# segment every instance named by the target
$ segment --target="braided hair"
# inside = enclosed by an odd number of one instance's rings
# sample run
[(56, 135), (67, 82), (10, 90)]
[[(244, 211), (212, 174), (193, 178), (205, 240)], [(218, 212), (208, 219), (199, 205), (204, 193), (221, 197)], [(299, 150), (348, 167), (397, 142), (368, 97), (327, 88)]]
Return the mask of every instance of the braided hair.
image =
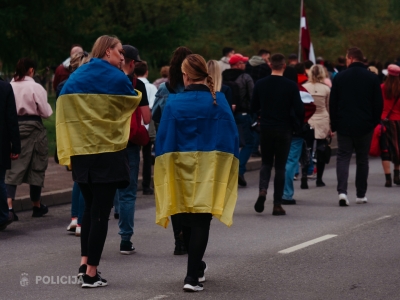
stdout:
[(214, 87), (214, 81), (212, 77), (208, 74), (208, 70), (206, 62), (203, 57), (197, 54), (191, 54), (186, 57), (182, 64), (182, 68), (190, 79), (195, 82), (200, 81), (206, 80), (214, 101), (213, 102), (214, 105), (217, 105), (216, 98), (216, 93)]

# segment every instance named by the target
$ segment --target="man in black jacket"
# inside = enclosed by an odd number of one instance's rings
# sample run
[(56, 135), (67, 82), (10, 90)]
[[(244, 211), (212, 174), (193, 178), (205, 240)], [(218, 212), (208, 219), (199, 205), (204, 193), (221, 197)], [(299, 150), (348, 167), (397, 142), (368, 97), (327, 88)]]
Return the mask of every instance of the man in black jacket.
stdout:
[(369, 170), (369, 164), (368, 157), (373, 131), (377, 124), (379, 123), (383, 107), (383, 100), (378, 77), (373, 73), (367, 70), (366, 66), (362, 63), (363, 55), (359, 48), (351, 48), (347, 50), (346, 61), (348, 69), (337, 74), (334, 79), (330, 97), (330, 115), (332, 132), (337, 132), (338, 145), (337, 160), (337, 179), (338, 181), (337, 190), (339, 194), (339, 206), (349, 206), (349, 201), (347, 195), (347, 185), (350, 160), (354, 149), (356, 153), (356, 187), (357, 193), (356, 204), (367, 203), (367, 199), (365, 196), (367, 189), (367, 181)]
[(255, 133), (251, 129), (254, 118), (251, 112), (250, 106), (253, 93), (254, 83), (251, 77), (245, 71), (245, 65), (249, 57), (245, 57), (240, 54), (235, 54), (230, 57), (229, 63), (231, 68), (222, 72), (223, 84), (228, 85), (232, 90), (232, 94), (233, 102), (237, 104), (234, 113), (235, 120), (238, 127), (242, 132), (241, 136), (244, 140), (244, 145), (241, 149), (239, 155), (239, 169), (238, 184), (245, 187), (247, 183), (244, 178), (244, 174), (246, 171), (246, 165), (252, 153), (255, 141)]
[(7, 203), (7, 198), (5, 182), (4, 183), (6, 169), (11, 169), (11, 159), (17, 159), (21, 149), (19, 130), (15, 100), (12, 88), (10, 84), (0, 80), (0, 231), (5, 229), (14, 219), (14, 215), (9, 211)]
[(260, 122), (261, 130), (260, 139), (262, 159), (262, 165), (260, 170), (259, 191), (259, 196), (254, 207), (257, 213), (263, 212), (272, 169), (273, 165), (275, 167), (274, 190), (274, 205), (272, 214), (276, 216), (285, 215), (285, 210), (281, 207), (285, 181), (285, 168), (290, 149), (293, 131), (297, 129), (293, 124), (302, 124), (304, 117), (304, 106), (299, 93), (299, 89), (296, 83), (282, 76), (286, 67), (285, 58), (282, 54), (274, 54), (271, 58), (272, 75), (260, 80), (255, 85), (252, 101), (252, 111), (256, 113), (260, 112)]

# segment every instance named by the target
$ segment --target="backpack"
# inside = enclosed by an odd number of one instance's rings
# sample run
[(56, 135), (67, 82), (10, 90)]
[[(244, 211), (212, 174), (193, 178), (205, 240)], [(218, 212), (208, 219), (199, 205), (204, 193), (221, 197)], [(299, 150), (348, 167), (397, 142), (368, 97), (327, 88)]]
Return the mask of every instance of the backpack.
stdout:
[[(236, 111), (243, 111), (247, 112), (250, 111), (250, 99), (248, 99), (247, 92), (246, 93), (244, 97), (242, 98), (240, 94), (240, 87), (236, 80), (245, 74), (249, 76), (248, 74), (244, 73), (238, 76), (235, 81), (230, 81), (226, 80), (222, 83), (230, 87), (232, 91), (232, 104), (236, 104)], [(246, 88), (247, 90), (247, 86), (246, 84)]]
[[(150, 139), (149, 140), (149, 135), (147, 130), (145, 126), (143, 125), (142, 124), (142, 116), (141, 111), (139, 106), (138, 106), (132, 115), (131, 120), (130, 127), (129, 142), (137, 145), (144, 146), (148, 144)], [(133, 80), (133, 87), (135, 88), (137, 80), (135, 77)]]
[(230, 88), (232, 92), (232, 105), (241, 106), (240, 88), (238, 84), (234, 81), (223, 81), (223, 84), (230, 87)]

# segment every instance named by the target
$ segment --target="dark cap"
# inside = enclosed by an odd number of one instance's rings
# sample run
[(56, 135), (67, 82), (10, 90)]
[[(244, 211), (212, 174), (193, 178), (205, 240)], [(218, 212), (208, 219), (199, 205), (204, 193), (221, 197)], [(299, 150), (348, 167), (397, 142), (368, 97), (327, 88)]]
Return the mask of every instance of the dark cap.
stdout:
[(289, 59), (298, 59), (298, 56), (294, 53), (293, 53), (289, 55), (288, 58)]
[(140, 56), (139, 55), (139, 51), (134, 47), (130, 45), (124, 45), (122, 46), (124, 51), (125, 52), (124, 57), (134, 60), (136, 62), (141, 62)]

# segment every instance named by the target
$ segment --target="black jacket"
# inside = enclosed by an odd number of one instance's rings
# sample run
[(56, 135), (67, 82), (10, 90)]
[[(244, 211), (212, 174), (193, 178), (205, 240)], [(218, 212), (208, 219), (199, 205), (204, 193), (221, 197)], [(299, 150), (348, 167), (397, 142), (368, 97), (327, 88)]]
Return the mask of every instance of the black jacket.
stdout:
[[(235, 112), (241, 112), (250, 113), (250, 105), (253, 93), (254, 85), (252, 78), (246, 73), (242, 70), (238, 69), (227, 69), (222, 73), (223, 83), (224, 85), (228, 85), (232, 90), (232, 103), (236, 103), (236, 108)], [(229, 84), (235, 81), (237, 89)]]
[(249, 62), (247, 62), (246, 65), (245, 72), (251, 76), (254, 82), (254, 84), (258, 82), (257, 81), (270, 75), (271, 75), (272, 71), (270, 67), (266, 63), (255, 66), (251, 66)]
[(0, 81), (0, 167), (6, 169), (10, 169), (11, 165), (10, 153), (18, 154), (21, 152), (21, 148), (19, 130), (14, 94), (12, 88), (10, 84), (2, 81)]
[(337, 132), (342, 135), (349, 136), (357, 136), (364, 135), (372, 131), (380, 121), (383, 105), (382, 95), (378, 76), (368, 70), (364, 63), (356, 62), (350, 65), (348, 69), (337, 74), (334, 78), (330, 96), (330, 112), (331, 128), (333, 132)]

